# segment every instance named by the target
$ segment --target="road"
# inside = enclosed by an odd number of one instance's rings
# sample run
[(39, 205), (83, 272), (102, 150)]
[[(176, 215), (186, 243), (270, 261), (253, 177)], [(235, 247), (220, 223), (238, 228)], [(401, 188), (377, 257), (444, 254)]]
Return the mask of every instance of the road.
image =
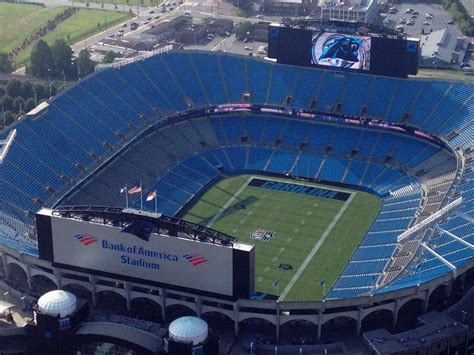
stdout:
[[(212, 17), (216, 17), (233, 20), (235, 24), (242, 21), (248, 21), (253, 23), (262, 21), (262, 19), (252, 18), (245, 18), (234, 16), (235, 8), (226, 8), (226, 14), (220, 12), (218, 16), (214, 10), (214, 6), (209, 6), (205, 4), (188, 1), (165, 13), (161, 13), (160, 9), (156, 7), (146, 8), (140, 15), (126, 22), (126, 26), (119, 24), (106, 30), (96, 34), (78, 43), (71, 46), (77, 54), (81, 50), (101, 41), (107, 37), (112, 37), (117, 36), (119, 30), (123, 30), (123, 38), (139, 38), (140, 33), (144, 32), (153, 26), (159, 23), (169, 21), (181, 15), (184, 15), (184, 12), (190, 12), (192, 17), (202, 19)], [(132, 31), (129, 24), (135, 21), (141, 25), (137, 29)], [(264, 21), (278, 21), (282, 18), (276, 17), (267, 17), (263, 19)], [(208, 48), (211, 50), (217, 50), (223, 46), (219, 45)], [(219, 39), (220, 41), (225, 42), (225, 40)]]
[[(183, 4), (178, 4), (178, 0), (170, 0), (171, 6), (168, 6), (166, 12), (162, 13), (160, 7), (144, 7), (132, 6), (123, 4), (99, 3), (90, 2), (88, 7), (86, 2), (73, 1), (69, 0), (17, 0), (17, 2), (30, 3), (43, 3), (46, 7), (71, 6), (86, 8), (99, 9), (110, 11), (115, 11), (132, 12), (137, 15), (130, 20), (116, 25), (94, 35), (71, 46), (76, 55), (82, 50), (109, 37), (117, 36), (119, 30), (123, 30), (123, 38), (139, 38), (140, 33), (147, 30), (152, 26), (162, 22), (169, 21), (176, 17), (184, 14), (184, 12), (190, 12), (193, 17), (203, 19), (203, 18), (216, 17), (230, 19), (236, 23), (244, 21), (248, 21), (253, 23), (261, 21), (279, 22), (282, 18), (274, 16), (258, 19), (255, 17), (244, 18), (235, 16), (237, 9), (229, 3), (221, 0), (186, 0)], [(234, 52), (235, 48), (243, 54), (249, 53), (235, 44), (235, 36), (232, 41), (227, 41), (229, 45), (226, 45), (226, 40), (218, 39), (209, 47), (204, 47), (208, 50), (228, 50)], [(132, 31), (129, 24), (133, 22), (139, 23), (138, 29)], [(17, 69), (14, 74), (24, 75), (25, 67)], [(174, 10), (169, 10), (172, 6)], [(205, 49), (201, 47), (198, 49)]]

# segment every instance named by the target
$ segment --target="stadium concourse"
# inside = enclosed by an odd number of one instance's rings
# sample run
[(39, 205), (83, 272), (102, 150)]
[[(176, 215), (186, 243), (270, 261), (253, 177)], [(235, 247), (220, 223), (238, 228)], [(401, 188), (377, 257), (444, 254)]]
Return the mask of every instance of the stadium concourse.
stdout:
[(6, 283), (13, 279), (26, 292), (35, 286), (37, 277), (50, 279), (52, 288), (78, 284), (95, 303), (101, 292), (115, 292), (124, 297), (128, 308), (134, 298), (143, 297), (144, 285), (129, 283), (119, 290), (113, 285), (119, 281), (53, 267), (39, 259), (35, 228), (35, 214), (40, 208), (67, 205), (125, 207), (125, 198), (118, 192), (125, 186), (141, 186), (146, 193), (158, 191), (159, 199), (147, 202), (130, 196), (130, 206), (177, 216), (210, 185), (227, 176), (245, 173), (303, 178), (371, 192), (382, 200), (381, 210), (342, 272), (321, 301), (303, 302), (208, 298), (185, 291), (161, 288), (150, 296), (166, 318), (166, 305), (179, 304), (199, 315), (215, 311), (233, 320), (237, 335), (240, 323), (253, 318), (263, 319), (275, 327), (277, 338), (284, 323), (303, 321), (317, 326), (317, 339), (321, 337), (323, 324), (332, 324), (344, 317), (359, 334), (366, 318), (383, 313), (391, 326), (404, 317), (420, 314), (437, 302), (439, 293), (448, 296), (454, 284), (461, 283), (473, 265), (474, 153), (473, 88), (470, 84), (437, 80), (399, 79), (281, 65), (249, 57), (199, 52), (171, 52), (121, 66), (113, 66), (88, 77), (43, 105), (0, 134), (2, 140), (0, 230), (2, 272)]

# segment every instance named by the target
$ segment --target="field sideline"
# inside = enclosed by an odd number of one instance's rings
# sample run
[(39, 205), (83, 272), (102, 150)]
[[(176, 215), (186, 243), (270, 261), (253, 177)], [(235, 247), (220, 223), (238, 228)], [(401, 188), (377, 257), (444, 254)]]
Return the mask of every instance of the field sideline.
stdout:
[[(323, 288), (319, 283), (322, 278), (326, 280), (326, 292), (330, 289), (379, 211), (381, 202), (377, 197), (368, 193), (324, 185), (279, 178), (239, 175), (219, 181), (185, 212), (183, 218), (198, 223), (203, 224), (236, 237), (242, 242), (256, 245), (256, 292), (280, 297), (280, 300), (319, 300), (323, 294)], [(276, 183), (282, 182), (348, 193), (345, 201), (298, 193), (253, 186), (252, 180), (269, 180)], [(290, 265), (290, 270), (281, 269), (282, 264)], [(254, 239), (263, 235), (264, 240)], [(259, 229), (267, 232), (254, 232)]]

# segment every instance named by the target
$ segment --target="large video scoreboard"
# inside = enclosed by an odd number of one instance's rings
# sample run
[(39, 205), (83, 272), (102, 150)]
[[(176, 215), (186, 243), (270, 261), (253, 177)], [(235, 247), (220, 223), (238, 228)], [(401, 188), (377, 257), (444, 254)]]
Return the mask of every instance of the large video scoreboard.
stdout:
[(51, 262), (56, 267), (105, 276), (155, 286), (229, 298), (248, 298), (254, 290), (254, 263), (255, 255), (253, 246), (239, 243), (235, 240), (226, 245), (216, 238), (215, 242), (204, 241), (204, 231), (213, 238), (218, 232), (191, 224), (175, 218), (162, 215), (157, 218), (148, 218), (128, 212), (120, 212), (110, 215), (94, 213), (90, 214), (67, 214), (44, 208), (36, 214), (36, 221), (40, 258)]
[(282, 25), (271, 24), (269, 28), (268, 37), (268, 57), (277, 60), (278, 63), (325, 68), (347, 71), (355, 71), (365, 73), (398, 77), (405, 77), (410, 74), (416, 75), (418, 71), (419, 43), (417, 39), (396, 38), (383, 36), (359, 35), (320, 30), (300, 29)]

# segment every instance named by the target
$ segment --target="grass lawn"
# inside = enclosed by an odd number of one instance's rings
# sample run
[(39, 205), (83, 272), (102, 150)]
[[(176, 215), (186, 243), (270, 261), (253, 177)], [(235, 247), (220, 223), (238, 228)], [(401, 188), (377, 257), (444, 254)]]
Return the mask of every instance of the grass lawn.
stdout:
[[(45, 24), (56, 15), (62, 12), (65, 8), (45, 8), (40, 6), (20, 4), (0, 3), (0, 40), (0, 47), (2, 51), (9, 51)], [(120, 12), (85, 9), (81, 9), (66, 20), (62, 22), (52, 31), (42, 38), (52, 45), (56, 39), (64, 39), (70, 44), (75, 43), (87, 38), (92, 35), (116, 24), (131, 18), (131, 14)], [(19, 67), (27, 64), (32, 49), (32, 45), (20, 53), (15, 59), (15, 66)]]
[[(283, 295), (283, 300), (316, 300), (322, 298), (322, 287), (318, 285), (321, 279), (326, 279), (326, 291), (328, 291), (344, 267), (380, 209), (380, 200), (375, 196), (359, 191), (343, 190), (353, 195), (346, 201), (338, 200), (247, 185), (251, 178), (248, 174), (224, 179), (212, 187), (185, 213), (183, 218), (198, 223), (203, 224), (236, 237), (242, 242), (256, 245), (256, 291), (274, 295)], [(251, 238), (251, 233), (257, 229), (262, 229), (273, 232), (273, 238), (266, 241)], [(298, 181), (291, 181), (265, 177), (268, 179), (325, 188), (331, 190), (342, 189)], [(292, 270), (281, 270), (280, 264), (291, 264)], [(326, 231), (327, 237), (318, 248), (317, 244)], [(300, 266), (302, 272), (296, 276)], [(290, 287), (285, 291), (291, 281)]]
[(25, 38), (27, 38), (46, 24), (48, 20), (52, 19), (63, 11), (64, 7), (54, 8), (47, 8), (40, 6), (23, 4), (5, 3), (1, 2), (0, 5), (0, 50), (4, 52), (8, 52), (22, 43)]
[[(80, 2), (85, 3), (89, 2), (90, 3), (104, 3), (121, 4), (133, 6), (137, 7), (137, 3), (140, 6), (147, 6), (147, 7), (160, 5), (159, 4), (164, 1), (162, 0), (110, 0), (89, 0), (91, 1), (84, 0), (80, 0)], [(180, 1), (176, 0), (175, 2), (177, 3)]]
[[(132, 17), (128, 13), (97, 10), (85, 9), (81, 9), (66, 20), (62, 22), (52, 31), (42, 38), (52, 45), (56, 39), (64, 39), (70, 44), (76, 43), (89, 37), (94, 34), (121, 22), (125, 21)], [(32, 47), (31, 45), (17, 57), (14, 64), (18, 67), (24, 65), (28, 62)]]

